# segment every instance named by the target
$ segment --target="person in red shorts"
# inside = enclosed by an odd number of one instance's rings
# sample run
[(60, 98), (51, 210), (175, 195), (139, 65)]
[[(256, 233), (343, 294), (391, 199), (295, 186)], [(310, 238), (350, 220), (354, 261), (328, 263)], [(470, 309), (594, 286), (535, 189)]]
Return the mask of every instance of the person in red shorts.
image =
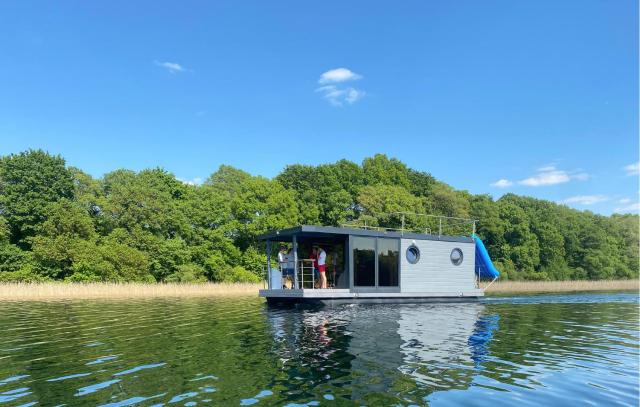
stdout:
[(316, 261), (318, 270), (320, 275), (320, 288), (327, 288), (327, 280), (325, 270), (326, 272), (326, 253), (321, 247), (317, 247), (317, 254)]

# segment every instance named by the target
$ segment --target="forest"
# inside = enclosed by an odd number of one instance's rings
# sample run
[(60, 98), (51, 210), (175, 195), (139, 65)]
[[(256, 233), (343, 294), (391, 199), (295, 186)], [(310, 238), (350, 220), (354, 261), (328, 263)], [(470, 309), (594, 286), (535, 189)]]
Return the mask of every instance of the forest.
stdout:
[[(64, 159), (41, 150), (31, 150), (0, 157), (0, 281), (145, 282), (259, 282), (263, 280), (265, 259), (263, 244), (255, 239), (261, 233), (303, 224), (337, 226), (355, 222), (384, 227), (402, 227), (431, 232), (437, 229), (436, 219), (418, 216), (401, 216), (397, 212), (422, 213), (479, 220), (476, 232), (484, 241), (503, 279), (516, 280), (619, 279), (639, 278), (639, 215), (602, 216), (588, 211), (580, 211), (548, 201), (508, 193), (495, 201), (488, 195), (475, 195), (455, 189), (424, 172), (413, 170), (399, 160), (380, 154), (367, 158), (360, 164), (345, 160), (316, 166), (295, 164), (287, 166), (273, 179), (253, 175), (223, 164), (201, 185), (186, 184), (162, 168), (134, 171), (118, 169), (96, 179), (79, 169), (67, 165)], [(462, 234), (461, 224), (444, 224), (444, 234)]]

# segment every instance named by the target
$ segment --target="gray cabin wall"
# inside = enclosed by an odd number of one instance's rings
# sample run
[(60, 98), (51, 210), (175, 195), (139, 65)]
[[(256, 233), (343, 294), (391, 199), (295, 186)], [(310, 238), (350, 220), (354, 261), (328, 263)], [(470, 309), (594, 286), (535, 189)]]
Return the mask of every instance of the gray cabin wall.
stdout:
[[(401, 268), (400, 272), (401, 292), (461, 292), (475, 289), (475, 277), (474, 273), (475, 257), (475, 243), (467, 243), (442, 241), (401, 239), (401, 247), (400, 256)], [(406, 256), (406, 249), (412, 245), (417, 246), (420, 251), (420, 260), (415, 264), (408, 263)], [(460, 248), (463, 253), (463, 262), (458, 266), (453, 265), (450, 259), (451, 251), (455, 248)]]

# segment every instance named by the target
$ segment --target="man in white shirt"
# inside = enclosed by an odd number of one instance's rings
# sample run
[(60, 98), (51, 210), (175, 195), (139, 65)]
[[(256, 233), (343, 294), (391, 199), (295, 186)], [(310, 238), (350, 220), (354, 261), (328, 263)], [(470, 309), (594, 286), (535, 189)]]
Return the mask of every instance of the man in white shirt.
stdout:
[(285, 259), (287, 262), (287, 269), (289, 269), (293, 275), (293, 272), (295, 265), (294, 266), (295, 260), (294, 255), (292, 249), (288, 249)]
[[(293, 277), (294, 272), (293, 267), (293, 254), (291, 253), (291, 249), (287, 250), (286, 246), (282, 245), (278, 254), (278, 260), (280, 267), (282, 271), (282, 276), (285, 280), (285, 282), (288, 278), (291, 282), (291, 288), (293, 288)], [(284, 289), (287, 286), (283, 286)]]
[(318, 247), (317, 252), (317, 266), (320, 276), (320, 288), (327, 288), (326, 268), (326, 252), (320, 247)]

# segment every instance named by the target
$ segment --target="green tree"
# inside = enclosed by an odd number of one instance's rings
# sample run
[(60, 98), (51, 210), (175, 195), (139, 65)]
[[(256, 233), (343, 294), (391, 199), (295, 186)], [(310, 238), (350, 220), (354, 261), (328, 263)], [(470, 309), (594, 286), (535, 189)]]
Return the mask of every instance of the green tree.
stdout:
[(96, 256), (95, 243), (97, 236), (94, 230), (92, 221), (86, 210), (68, 199), (61, 199), (47, 207), (45, 220), (38, 229), (38, 235), (34, 237), (32, 246), (34, 259), (37, 264), (39, 273), (47, 277), (58, 279), (64, 279), (70, 277), (74, 272), (74, 263), (87, 260)]
[(502, 258), (511, 260), (517, 270), (523, 274), (523, 276), (535, 279), (542, 278), (533, 274), (540, 261), (540, 248), (536, 236), (531, 232), (528, 218), (525, 211), (518, 206), (508, 201), (508, 199), (501, 199), (498, 203), (500, 218), (505, 222), (504, 241), (506, 242), (500, 253)]
[(17, 244), (22, 248), (28, 249), (30, 245), (29, 238), (34, 237), (40, 224), (44, 221), (47, 208), (49, 204), (54, 203), (63, 198), (72, 199), (74, 188), (71, 172), (65, 167), (65, 160), (59, 156), (53, 156), (41, 150), (30, 150), (22, 153), (5, 156), (0, 159), (0, 212), (9, 224), (11, 233), (11, 242)]
[(275, 179), (285, 187), (295, 191), (300, 214), (300, 221), (304, 224), (312, 224), (337, 226), (352, 220), (357, 217), (355, 201), (358, 192), (364, 181), (364, 176), (361, 167), (344, 159), (334, 164), (323, 165), (316, 167), (301, 165), (290, 165)]
[[(363, 160), (362, 166), (346, 160), (315, 166), (294, 164), (287, 167), (274, 179), (253, 176), (231, 166), (222, 166), (202, 185), (187, 185), (168, 172), (157, 168), (136, 172), (120, 169), (96, 179), (76, 168), (66, 168), (63, 158), (36, 149), (0, 158), (0, 281), (39, 281), (46, 279), (77, 281), (161, 281), (185, 282), (214, 281), (260, 281), (266, 261), (258, 235), (272, 229), (281, 229), (300, 224), (339, 225), (356, 220), (374, 226), (411, 229), (434, 233), (440, 228), (439, 218), (397, 213), (401, 212), (478, 219), (476, 232), (484, 241), (504, 279), (637, 278), (639, 273), (639, 215), (600, 216), (588, 211), (582, 212), (544, 200), (508, 194), (496, 201), (486, 195), (474, 195), (454, 188), (433, 178), (430, 174), (409, 168), (397, 159), (380, 154)], [(444, 234), (466, 234), (470, 232), (470, 224), (444, 220)]]
[(362, 165), (365, 179), (367, 185), (374, 185), (378, 184), (401, 187), (408, 191), (411, 187), (410, 176), (409, 171), (406, 165), (400, 161), (394, 158), (389, 159), (385, 154), (377, 154), (373, 157), (364, 159)]
[(179, 203), (186, 194), (188, 187), (178, 180), (171, 174), (161, 169), (153, 169), (151, 170), (144, 170), (137, 174), (126, 170), (118, 170), (104, 176), (103, 186), (106, 198), (101, 213), (103, 224), (108, 225), (106, 232), (118, 228), (123, 228), (129, 230), (140, 228), (153, 234), (169, 238), (183, 234), (187, 226), (187, 221)]
[[(362, 188), (358, 197), (358, 203), (362, 215), (361, 220), (367, 220), (371, 226), (381, 226), (391, 228), (401, 228), (403, 216), (398, 212), (420, 213), (424, 213), (424, 203), (423, 199), (416, 197), (402, 187), (378, 184), (367, 186)], [(424, 218), (412, 216), (404, 216), (406, 228), (420, 228), (424, 226)]]
[(213, 189), (228, 198), (230, 207), (230, 222), (223, 227), (228, 235), (232, 237), (237, 247), (243, 250), (256, 243), (256, 237), (260, 234), (272, 229), (281, 229), (297, 225), (299, 214), (294, 192), (286, 189), (278, 182), (261, 177), (254, 177), (230, 167), (223, 166), (206, 181)]

